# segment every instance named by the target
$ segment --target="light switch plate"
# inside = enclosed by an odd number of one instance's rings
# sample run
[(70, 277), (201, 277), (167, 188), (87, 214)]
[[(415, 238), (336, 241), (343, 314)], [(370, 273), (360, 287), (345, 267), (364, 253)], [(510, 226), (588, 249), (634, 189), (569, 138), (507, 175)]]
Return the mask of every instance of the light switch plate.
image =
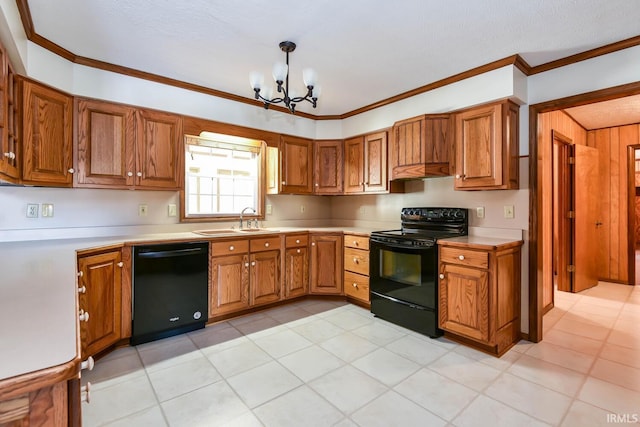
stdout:
[(272, 206), (271, 204), (267, 204), (266, 207), (266, 214), (270, 215), (271, 213), (272, 215)]
[(48, 217), (53, 217), (54, 215), (54, 205), (51, 203), (43, 203), (42, 206), (42, 216), (43, 218)]
[(168, 216), (171, 217), (176, 217), (177, 215), (177, 205), (175, 204), (169, 204), (168, 207)]
[(505, 205), (504, 208), (504, 217), (508, 219), (513, 219), (514, 217), (514, 206), (512, 205)]
[(140, 204), (139, 206), (138, 213), (139, 216), (147, 216), (148, 212), (148, 205), (144, 204)]
[(476, 214), (477, 218), (484, 218), (485, 216), (485, 208), (483, 207), (476, 207)]

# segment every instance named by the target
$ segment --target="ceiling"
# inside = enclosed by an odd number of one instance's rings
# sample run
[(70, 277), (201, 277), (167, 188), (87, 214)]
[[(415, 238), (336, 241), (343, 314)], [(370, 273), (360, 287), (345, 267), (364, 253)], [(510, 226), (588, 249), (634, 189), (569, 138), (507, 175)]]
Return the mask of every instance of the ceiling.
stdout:
[(532, 67), (639, 35), (640, 3), (636, 0), (482, 0), (443, 1), (439, 0), (318, 0), (303, 2), (296, 0), (246, 0), (239, 2), (224, 0), (55, 0), (28, 0), (34, 32), (76, 55), (181, 81), (248, 98), (253, 96), (248, 77), (251, 71), (261, 71), (269, 81), (273, 62), (285, 60), (277, 44), (288, 39), (299, 45), (290, 56), (290, 84), (302, 93), (302, 68), (311, 67), (317, 71), (322, 91), (317, 110), (309, 104), (300, 104), (296, 109), (318, 116), (343, 114), (477, 67), (518, 54)]

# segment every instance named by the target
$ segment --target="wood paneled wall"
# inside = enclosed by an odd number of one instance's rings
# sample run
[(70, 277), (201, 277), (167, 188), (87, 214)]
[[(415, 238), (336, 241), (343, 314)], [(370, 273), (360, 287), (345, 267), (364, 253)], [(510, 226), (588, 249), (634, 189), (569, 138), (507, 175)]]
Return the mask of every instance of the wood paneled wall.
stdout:
[(539, 206), (539, 226), (542, 231), (542, 256), (538, 258), (542, 265), (537, 267), (543, 278), (543, 307), (548, 307), (553, 301), (553, 220), (553, 202), (552, 198), (553, 190), (553, 171), (552, 167), (553, 145), (552, 131), (557, 131), (570, 139), (576, 144), (587, 145), (587, 131), (564, 112), (559, 110), (540, 114), (538, 120), (538, 161), (543, 171), (538, 175), (538, 190), (545, 195), (542, 199), (542, 206)]
[(640, 124), (629, 125), (589, 131), (587, 135), (588, 144), (597, 148), (599, 152), (599, 171), (601, 178), (601, 222), (599, 248), (599, 261), (598, 270), (600, 279), (624, 283), (633, 283), (633, 279), (629, 277), (628, 236), (634, 231), (629, 229), (628, 218), (629, 206), (628, 189), (629, 176), (628, 165), (628, 146), (640, 144)]

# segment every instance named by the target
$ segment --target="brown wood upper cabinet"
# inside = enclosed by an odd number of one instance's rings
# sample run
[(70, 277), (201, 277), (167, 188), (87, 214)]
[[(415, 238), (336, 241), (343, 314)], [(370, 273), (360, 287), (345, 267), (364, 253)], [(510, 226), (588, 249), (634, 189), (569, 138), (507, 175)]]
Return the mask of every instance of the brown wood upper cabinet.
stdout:
[(312, 194), (313, 166), (313, 141), (308, 139), (282, 135), (280, 142), (280, 173), (281, 181), (280, 192), (292, 194)]
[(343, 141), (339, 140), (333, 140), (331, 141), (315, 141), (314, 146), (314, 160), (315, 164), (314, 173), (314, 185), (313, 192), (316, 194), (342, 194), (343, 190)]
[(462, 111), (456, 114), (456, 131), (455, 190), (464, 190), (519, 189), (519, 178), (518, 105), (511, 101), (507, 100), (500, 102), (476, 107)]
[(174, 190), (179, 189), (182, 181), (181, 161), (183, 154), (183, 134), (181, 117), (173, 114), (150, 110), (137, 109), (129, 106), (93, 100), (77, 99), (76, 104), (77, 117), (76, 121), (77, 135), (76, 164), (78, 169), (74, 185), (81, 187), (92, 187), (158, 189)]
[(454, 123), (453, 116), (449, 114), (438, 114), (436, 115), (423, 115), (397, 122), (393, 125), (390, 147), (390, 167), (391, 179), (408, 179), (435, 176), (445, 176), (450, 175), (450, 162), (453, 158), (454, 132)]
[(4, 49), (0, 44), (0, 174), (9, 182), (17, 183), (20, 178), (20, 148), (16, 130), (16, 124), (18, 119), (16, 101), (16, 84), (15, 75), (9, 61)]
[(344, 194), (370, 193), (384, 193), (389, 191), (387, 153), (388, 148), (387, 143), (387, 131), (373, 133), (344, 140), (344, 155), (345, 159), (344, 164)]
[(23, 150), (22, 155), (22, 182), (26, 184), (42, 185), (64, 187), (71, 187), (73, 179), (72, 146), (72, 127), (73, 105), (72, 97), (52, 88), (24, 79), (20, 79), (21, 98)]

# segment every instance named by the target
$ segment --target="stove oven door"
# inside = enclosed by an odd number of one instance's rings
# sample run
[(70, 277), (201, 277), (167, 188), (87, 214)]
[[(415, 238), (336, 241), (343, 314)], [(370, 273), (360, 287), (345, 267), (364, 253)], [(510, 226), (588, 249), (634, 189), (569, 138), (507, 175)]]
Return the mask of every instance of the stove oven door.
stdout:
[(397, 245), (379, 242), (372, 239), (370, 245), (370, 288), (372, 295), (377, 294), (382, 297), (394, 299), (401, 303), (405, 303), (436, 311), (438, 302), (437, 293), (437, 245), (429, 247), (418, 247)]

